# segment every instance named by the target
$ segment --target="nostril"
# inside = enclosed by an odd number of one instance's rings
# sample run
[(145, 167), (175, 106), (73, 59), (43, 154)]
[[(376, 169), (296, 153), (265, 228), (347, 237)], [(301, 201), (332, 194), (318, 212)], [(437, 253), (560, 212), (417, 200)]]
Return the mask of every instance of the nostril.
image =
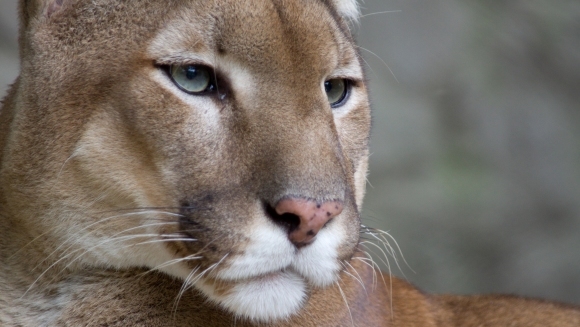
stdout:
[(268, 216), (276, 223), (284, 228), (290, 233), (296, 229), (297, 229), (300, 224), (300, 217), (295, 214), (290, 213), (278, 214), (274, 208), (266, 203), (265, 210)]
[(297, 197), (287, 197), (277, 202), (275, 206), (266, 205), (265, 210), (268, 215), (273, 221), (282, 226), (287, 230), (289, 239), (295, 246), (300, 247), (307, 245), (313, 241), (320, 230), (326, 226), (331, 220), (342, 212), (343, 206), (342, 201), (338, 200), (321, 202), (313, 199)]

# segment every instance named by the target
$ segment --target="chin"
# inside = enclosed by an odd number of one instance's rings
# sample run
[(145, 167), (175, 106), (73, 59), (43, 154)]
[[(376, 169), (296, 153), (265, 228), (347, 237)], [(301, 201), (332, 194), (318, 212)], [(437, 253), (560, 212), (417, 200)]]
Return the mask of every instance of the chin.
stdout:
[(298, 312), (306, 301), (308, 284), (304, 278), (292, 270), (285, 270), (234, 282), (206, 278), (200, 281), (197, 287), (211, 300), (237, 316), (249, 319), (258, 322), (269, 322), (288, 319), (292, 315)]

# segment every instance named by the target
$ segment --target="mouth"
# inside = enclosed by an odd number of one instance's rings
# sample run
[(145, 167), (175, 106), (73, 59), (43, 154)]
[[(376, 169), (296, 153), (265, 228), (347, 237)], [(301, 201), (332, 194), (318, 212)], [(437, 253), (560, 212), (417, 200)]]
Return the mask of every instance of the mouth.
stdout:
[(307, 277), (301, 274), (295, 269), (291, 263), (287, 263), (280, 265), (275, 265), (269, 268), (271, 269), (264, 269), (252, 273), (234, 276), (217, 271), (213, 274), (209, 274), (206, 278), (218, 283), (225, 285), (234, 285), (252, 282), (253, 283), (259, 283), (263, 282), (265, 283), (277, 280), (283, 276), (292, 275), (302, 280), (307, 281)]
[(221, 289), (222, 291), (228, 288), (233, 288), (238, 285), (253, 284), (264, 284), (264, 285), (272, 283), (282, 282), (287, 277), (291, 276), (295, 279), (305, 280), (304, 276), (301, 276), (296, 272), (290, 269), (282, 269), (284, 270), (279, 270), (261, 274), (233, 280), (229, 279), (224, 279), (217, 277), (209, 277), (204, 278), (204, 283), (217, 289)]

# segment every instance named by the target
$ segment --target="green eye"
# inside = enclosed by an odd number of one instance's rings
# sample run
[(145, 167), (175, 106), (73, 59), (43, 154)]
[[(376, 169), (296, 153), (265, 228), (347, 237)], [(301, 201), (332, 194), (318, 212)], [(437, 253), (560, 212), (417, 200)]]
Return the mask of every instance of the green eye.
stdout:
[(340, 79), (336, 78), (338, 79), (333, 79), (327, 80), (324, 84), (325, 91), (327, 95), (329, 103), (330, 103), (331, 107), (337, 107), (342, 105), (347, 96), (348, 92), (348, 80), (344, 79)]
[(173, 65), (169, 67), (169, 73), (174, 82), (179, 88), (188, 93), (194, 94), (205, 93), (213, 90), (215, 86), (212, 80), (212, 71), (209, 67), (201, 65)]

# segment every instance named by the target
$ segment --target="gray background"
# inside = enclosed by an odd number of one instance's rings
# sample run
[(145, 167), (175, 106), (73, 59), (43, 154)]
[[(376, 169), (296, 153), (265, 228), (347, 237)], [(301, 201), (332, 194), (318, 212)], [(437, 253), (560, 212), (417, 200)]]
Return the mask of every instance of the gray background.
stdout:
[[(397, 240), (412, 270), (404, 264), (395, 271), (428, 292), (478, 293), (499, 292), (537, 296), (580, 304), (580, 0), (523, 0), (517, 1), (461, 0), (366, 0), (357, 36), (366, 61), (374, 111), (369, 184), (363, 215), (366, 224), (386, 230)], [(18, 73), (15, 0), (0, 0), (0, 91), (2, 95)]]

